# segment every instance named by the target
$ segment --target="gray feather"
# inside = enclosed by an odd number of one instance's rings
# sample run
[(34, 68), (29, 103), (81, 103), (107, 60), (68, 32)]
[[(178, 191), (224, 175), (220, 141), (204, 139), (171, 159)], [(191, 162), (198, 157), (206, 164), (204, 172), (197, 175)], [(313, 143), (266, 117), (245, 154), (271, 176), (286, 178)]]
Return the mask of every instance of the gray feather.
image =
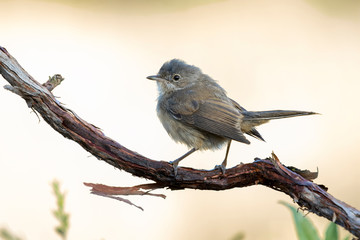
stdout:
[(242, 112), (242, 113), (244, 117), (243, 121), (255, 121), (253, 122), (260, 121), (266, 121), (274, 119), (288, 118), (293, 117), (318, 114), (314, 112), (301, 111), (283, 110), (273, 110), (271, 111), (246, 111)]

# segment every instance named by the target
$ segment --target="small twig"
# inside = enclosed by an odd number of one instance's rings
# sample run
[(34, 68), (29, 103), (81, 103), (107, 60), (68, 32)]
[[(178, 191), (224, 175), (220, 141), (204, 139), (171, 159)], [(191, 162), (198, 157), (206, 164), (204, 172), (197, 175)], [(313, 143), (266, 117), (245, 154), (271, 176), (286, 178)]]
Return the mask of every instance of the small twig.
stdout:
[(41, 85), (45, 87), (50, 91), (52, 91), (56, 86), (60, 85), (60, 83), (65, 79), (59, 74), (55, 74), (55, 75), (51, 77), (49, 75), (49, 78), (47, 82), (43, 84)]

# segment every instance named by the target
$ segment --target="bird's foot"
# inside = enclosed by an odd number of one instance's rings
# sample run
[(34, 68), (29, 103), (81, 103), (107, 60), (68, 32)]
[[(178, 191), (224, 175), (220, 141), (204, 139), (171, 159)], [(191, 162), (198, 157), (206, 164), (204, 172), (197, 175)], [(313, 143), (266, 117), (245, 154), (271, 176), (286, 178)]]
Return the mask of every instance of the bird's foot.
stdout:
[(168, 162), (173, 166), (175, 178), (177, 176), (177, 172), (179, 161), (176, 160)]
[(218, 169), (221, 170), (222, 174), (225, 174), (226, 170), (226, 166), (223, 164), (219, 165), (216, 165), (214, 169)]

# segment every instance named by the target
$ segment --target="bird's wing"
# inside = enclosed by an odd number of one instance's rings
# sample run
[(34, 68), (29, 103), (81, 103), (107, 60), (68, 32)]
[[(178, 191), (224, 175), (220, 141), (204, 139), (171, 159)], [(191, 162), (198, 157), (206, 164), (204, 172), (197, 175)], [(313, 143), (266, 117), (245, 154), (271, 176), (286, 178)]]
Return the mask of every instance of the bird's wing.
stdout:
[(234, 105), (223, 100), (214, 98), (203, 101), (195, 100), (190, 97), (185, 101), (176, 101), (168, 100), (167, 109), (172, 116), (179, 121), (197, 128), (204, 131), (241, 142), (248, 144), (250, 143), (243, 134), (240, 128), (240, 123), (242, 116)]
[(234, 106), (240, 110), (241, 112), (246, 111), (247, 111), (247, 110), (238, 104), (235, 100), (231, 99), (230, 99)]

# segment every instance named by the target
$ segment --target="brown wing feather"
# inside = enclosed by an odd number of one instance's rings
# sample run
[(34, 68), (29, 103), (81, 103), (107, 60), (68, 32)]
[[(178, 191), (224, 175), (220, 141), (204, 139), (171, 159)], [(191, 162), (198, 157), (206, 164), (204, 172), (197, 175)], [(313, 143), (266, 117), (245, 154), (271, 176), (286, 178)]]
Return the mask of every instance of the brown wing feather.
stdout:
[[(243, 132), (251, 136), (260, 140), (265, 141), (261, 135), (254, 126), (253, 128), (250, 129), (250, 131), (245, 131), (242, 129)], [(241, 106), (235, 101), (232, 99), (230, 99), (236, 108), (237, 108), (242, 112), (247, 111), (246, 109)]]
[(198, 101), (189, 99), (189, 100), (180, 104), (169, 104), (168, 107), (169, 112), (178, 120), (184, 123), (189, 124), (197, 128), (211, 133), (217, 135), (231, 139), (241, 142), (249, 144), (250, 143), (245, 137), (241, 131), (240, 128), (241, 115), (236, 107), (229, 103), (220, 99), (208, 99), (205, 101)]

